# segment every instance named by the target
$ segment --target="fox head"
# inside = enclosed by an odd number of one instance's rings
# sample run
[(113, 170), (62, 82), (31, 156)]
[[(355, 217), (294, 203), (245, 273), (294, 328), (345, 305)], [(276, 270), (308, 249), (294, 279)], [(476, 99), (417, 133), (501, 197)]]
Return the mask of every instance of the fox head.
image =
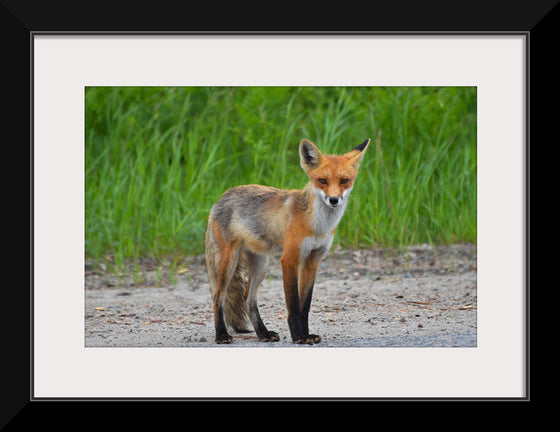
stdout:
[(302, 139), (299, 146), (300, 162), (301, 166), (310, 179), (314, 191), (324, 204), (331, 208), (336, 208), (346, 203), (353, 186), (358, 173), (359, 166), (370, 142), (369, 138), (348, 152), (343, 155), (324, 155), (317, 146), (307, 139)]

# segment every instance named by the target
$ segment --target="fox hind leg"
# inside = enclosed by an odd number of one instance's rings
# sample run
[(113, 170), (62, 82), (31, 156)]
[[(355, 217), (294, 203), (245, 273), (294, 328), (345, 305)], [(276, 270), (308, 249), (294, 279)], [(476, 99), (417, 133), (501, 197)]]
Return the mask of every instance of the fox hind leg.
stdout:
[(225, 322), (224, 311), (224, 298), (228, 287), (232, 279), (238, 264), (239, 258), (239, 249), (233, 245), (228, 246), (220, 251), (220, 263), (217, 277), (216, 290), (213, 297), (213, 302), (215, 326), (216, 336), (215, 341), (219, 344), (230, 344), (234, 339), (228, 334)]
[(214, 234), (214, 230), (210, 221), (205, 233), (205, 260), (208, 274), (209, 284), (213, 302), (213, 307), (216, 336), (216, 342), (221, 343), (228, 343), (232, 341), (231, 337), (227, 334), (224, 316), (224, 286), (222, 281), (218, 291), (218, 283), (220, 266), (219, 249)]
[(279, 341), (279, 337), (278, 333), (268, 330), (261, 319), (257, 304), (257, 291), (265, 276), (268, 265), (268, 257), (265, 255), (258, 254), (247, 251), (248, 276), (249, 276), (246, 299), (247, 306), (251, 322), (260, 341), (274, 342)]

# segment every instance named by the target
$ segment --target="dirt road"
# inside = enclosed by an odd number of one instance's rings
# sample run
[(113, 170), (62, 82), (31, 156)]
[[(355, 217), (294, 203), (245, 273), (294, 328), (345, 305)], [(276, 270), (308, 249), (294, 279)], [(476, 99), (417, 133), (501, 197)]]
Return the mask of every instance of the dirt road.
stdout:
[[(405, 251), (369, 249), (365, 250), (332, 250), (321, 266), (316, 280), (309, 321), (310, 332), (321, 335), (322, 342), (311, 347), (474, 347), (477, 343), (477, 306), (476, 245), (462, 244), (446, 247), (414, 246)], [(304, 347), (292, 344), (289, 334), (280, 268), (277, 261), (271, 260), (269, 271), (258, 293), (260, 314), (268, 328), (280, 334), (280, 341), (273, 343), (258, 342), (254, 333), (235, 335), (232, 345), (215, 345), (211, 300), (203, 256), (189, 258), (174, 268), (173, 278), (156, 263), (143, 262), (138, 269), (119, 276), (105, 272), (103, 266), (94, 270), (86, 263), (85, 276), (85, 347), (219, 347), (256, 347), (263, 348), (286, 347)]]

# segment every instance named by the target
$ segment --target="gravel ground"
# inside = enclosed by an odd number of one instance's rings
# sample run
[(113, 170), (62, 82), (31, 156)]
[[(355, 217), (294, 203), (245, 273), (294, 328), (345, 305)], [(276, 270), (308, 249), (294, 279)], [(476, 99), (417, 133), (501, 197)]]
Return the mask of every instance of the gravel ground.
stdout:
[[(461, 244), (448, 247), (413, 246), (403, 252), (390, 249), (334, 249), (322, 264), (316, 280), (309, 321), (310, 332), (321, 335), (322, 342), (311, 347), (474, 347), (477, 343), (477, 304), (476, 245)], [(271, 260), (269, 271), (258, 293), (260, 313), (268, 329), (280, 333), (280, 341), (273, 343), (258, 342), (254, 333), (242, 334), (231, 333), (234, 338), (232, 345), (215, 345), (211, 299), (203, 257), (194, 255), (175, 266), (171, 277), (169, 264), (143, 261), (138, 268), (119, 275), (106, 271), (104, 264), (95, 269), (87, 262), (85, 273), (85, 347), (231, 347), (310, 347), (293, 344), (289, 335), (280, 268), (277, 260)]]

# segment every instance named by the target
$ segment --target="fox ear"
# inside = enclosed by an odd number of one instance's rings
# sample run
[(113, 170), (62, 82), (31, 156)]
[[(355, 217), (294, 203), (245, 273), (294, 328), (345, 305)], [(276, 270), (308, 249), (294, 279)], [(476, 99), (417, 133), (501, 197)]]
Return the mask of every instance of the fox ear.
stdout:
[(344, 155), (346, 157), (350, 159), (355, 168), (358, 168), (368, 147), (371, 140), (368, 138), (349, 152)]
[(300, 164), (303, 169), (306, 173), (310, 170), (319, 166), (323, 157), (322, 153), (317, 146), (310, 141), (306, 139), (301, 139), (299, 148), (300, 160)]

